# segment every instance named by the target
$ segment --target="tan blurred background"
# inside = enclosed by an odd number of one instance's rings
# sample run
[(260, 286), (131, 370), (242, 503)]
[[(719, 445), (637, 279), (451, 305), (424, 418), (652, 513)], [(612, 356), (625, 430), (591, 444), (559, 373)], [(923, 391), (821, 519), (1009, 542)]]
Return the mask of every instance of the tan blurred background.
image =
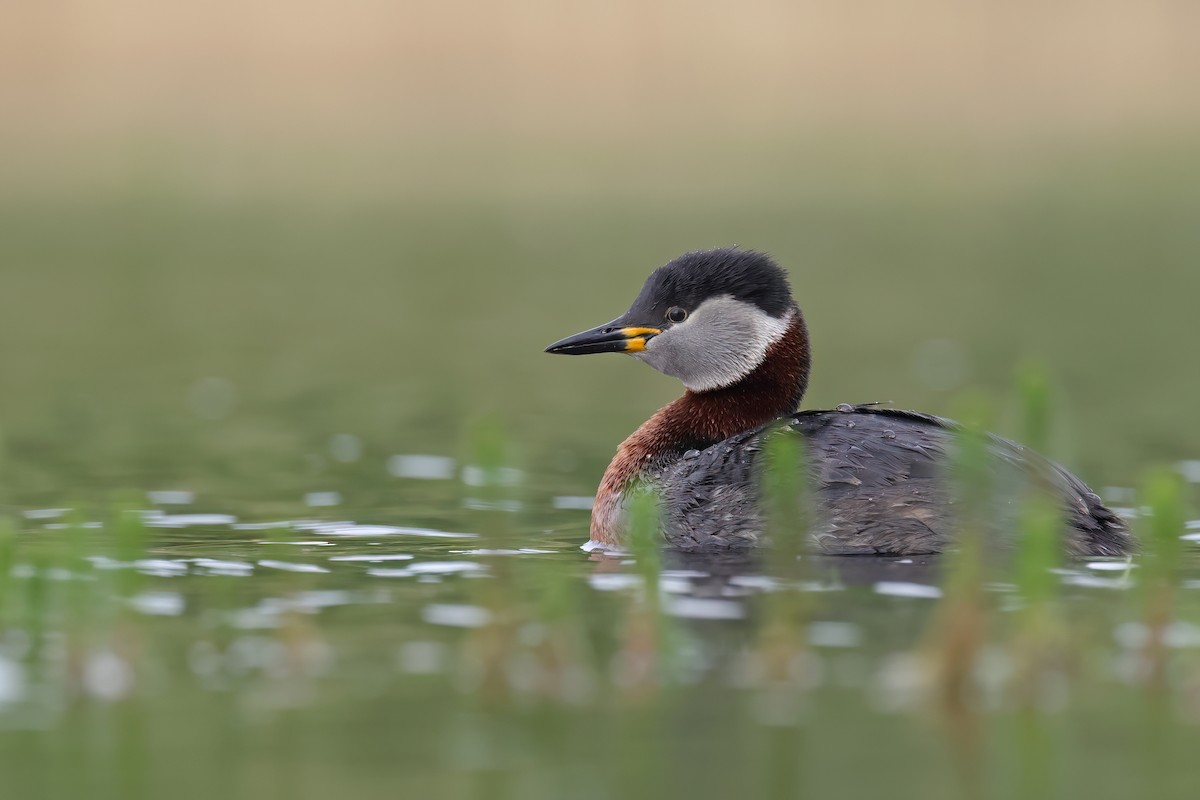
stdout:
[(457, 172), (453, 163), (434, 168), (415, 157), (455, 145), (479, 161), (470, 167), (506, 171), (479, 151), (534, 148), (667, 149), (733, 140), (754, 148), (791, 136), (909, 137), (930, 144), (991, 148), (1048, 140), (1077, 143), (1150, 133), (1191, 134), (1200, 116), (1199, 6), (1189, 0), (1051, 0), (1047, 2), (774, 2), (715, 3), (655, 2), (384, 2), (380, 0), (214, 0), (205, 4), (142, 0), (40, 0), (0, 6), (0, 78), (9, 161), (17, 175), (112, 181), (142, 147), (188, 156), (198, 180), (239, 184), (312, 175), (371, 183)]

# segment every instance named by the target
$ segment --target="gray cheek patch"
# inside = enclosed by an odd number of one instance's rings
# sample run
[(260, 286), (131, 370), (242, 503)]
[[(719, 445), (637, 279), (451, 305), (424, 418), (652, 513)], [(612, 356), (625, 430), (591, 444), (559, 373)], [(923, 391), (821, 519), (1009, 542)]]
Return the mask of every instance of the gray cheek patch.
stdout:
[(770, 346), (784, 335), (794, 318), (794, 312), (790, 311), (781, 318), (774, 318), (754, 305), (723, 295), (703, 302), (683, 323), (675, 325), (650, 340), (645, 350), (634, 355), (661, 372), (679, 378), (689, 390), (706, 391), (730, 385), (744, 378), (762, 363)]

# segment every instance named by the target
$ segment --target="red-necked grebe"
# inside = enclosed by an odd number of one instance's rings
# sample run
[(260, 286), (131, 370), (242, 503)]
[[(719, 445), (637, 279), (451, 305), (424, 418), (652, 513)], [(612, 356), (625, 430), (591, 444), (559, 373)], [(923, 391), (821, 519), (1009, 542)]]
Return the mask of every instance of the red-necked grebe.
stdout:
[[(764, 254), (733, 248), (686, 253), (653, 272), (628, 311), (611, 322), (554, 343), (546, 352), (576, 355), (623, 351), (684, 382), (685, 394), (653, 415), (620, 445), (601, 482), (592, 512), (591, 541), (618, 546), (623, 538), (623, 504), (635, 482), (646, 481), (659, 487), (663, 505), (663, 533), (670, 546), (689, 551), (741, 550), (758, 544), (762, 535), (754, 463), (769, 432), (803, 437), (809, 473), (816, 490), (817, 512), (808, 534), (816, 549), (831, 554), (920, 554), (941, 552), (954, 538), (953, 489), (944, 472), (955, 446), (955, 424), (935, 416), (868, 405), (795, 413), (807, 386), (812, 358), (807, 330), (783, 270)], [(1010, 491), (996, 493), (991, 540), (1007, 540), (1017, 528), (1023, 487), (1037, 486), (1055, 493), (1062, 510), (1065, 550), (1072, 555), (1124, 555), (1134, 548), (1127, 526), (1079, 478), (1016, 443), (989, 437), (995, 484)]]

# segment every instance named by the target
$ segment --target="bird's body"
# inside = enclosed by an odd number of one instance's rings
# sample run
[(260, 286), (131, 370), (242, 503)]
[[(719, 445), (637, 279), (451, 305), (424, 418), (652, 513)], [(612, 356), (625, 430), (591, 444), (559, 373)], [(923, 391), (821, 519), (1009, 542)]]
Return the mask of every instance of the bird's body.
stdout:
[[(940, 552), (953, 540), (958, 524), (954, 489), (947, 473), (956, 449), (956, 425), (934, 416), (873, 406), (839, 406), (836, 410), (795, 412), (806, 388), (811, 364), (808, 331), (782, 271), (768, 257), (749, 251), (726, 249), (685, 254), (653, 273), (630, 310), (613, 322), (556, 343), (547, 350), (571, 354), (625, 351), (684, 381), (687, 393), (652, 416), (620, 445), (602, 480), (593, 509), (591, 539), (603, 545), (620, 545), (624, 534), (624, 506), (634, 485), (647, 482), (659, 488), (663, 502), (663, 533), (670, 546), (689, 551), (741, 550), (761, 543), (765, 526), (760, 508), (759, 459), (766, 436), (798, 436), (803, 443), (814, 508), (797, 536), (807, 536), (814, 547), (831, 554), (911, 554)], [(1031, 490), (1051, 493), (1062, 511), (1065, 550), (1072, 555), (1122, 555), (1133, 546), (1126, 524), (1075, 476), (1018, 444), (991, 436), (988, 447), (993, 501), (989, 506), (989, 541), (1002, 544), (1017, 528), (1020, 511)]]
[[(799, 437), (810, 468), (809, 483), (815, 490), (808, 534), (815, 548), (832, 555), (885, 554), (910, 555), (942, 552), (953, 540), (959, 522), (948, 472), (959, 434), (956, 424), (937, 417), (873, 405), (842, 406), (834, 410), (805, 411), (733, 437), (700, 451), (689, 451), (663, 471), (657, 481), (662, 488), (667, 541), (678, 549), (693, 551), (735, 550), (758, 545), (764, 526), (758, 505), (756, 465), (767, 435)], [(1120, 556), (1129, 551), (1129, 538), (1123, 522), (1073, 474), (1012, 441), (988, 436), (988, 449), (994, 466), (989, 477), (995, 490), (986, 510), (990, 544), (1011, 544), (1021, 528), (1024, 505), (1035, 490), (1057, 495), (1068, 534), (1064, 543), (1071, 556)]]

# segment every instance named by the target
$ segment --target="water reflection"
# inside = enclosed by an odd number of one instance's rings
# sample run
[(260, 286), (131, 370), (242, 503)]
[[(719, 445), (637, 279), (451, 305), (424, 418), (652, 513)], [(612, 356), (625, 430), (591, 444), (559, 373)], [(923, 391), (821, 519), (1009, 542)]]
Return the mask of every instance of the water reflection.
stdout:
[(425, 480), (449, 480), (454, 477), (456, 464), (455, 460), (444, 456), (409, 454), (400, 454), (389, 457), (387, 468), (392, 477)]
[[(652, 573), (629, 553), (581, 553), (577, 542), (587, 534), (584, 504), (559, 503), (547, 492), (544, 517), (529, 525), (503, 511), (515, 528), (496, 536), (482, 511), (447, 514), (443, 528), (337, 506), (338, 519), (245, 513), (140, 511), (131, 516), (149, 529), (143, 550), (118, 552), (112, 520), (83, 520), (70, 509), (27, 515), (10, 586), (0, 597), (0, 748), (6, 728), (43, 731), (48, 737), (75, 730), (78, 703), (138, 708), (165, 731), (186, 706), (190, 725), (216, 740), (230, 732), (253, 737), (259, 719), (286, 720), (324, 748), (369, 746), (332, 722), (387, 717), (378, 741), (452, 740), (478, 721), (501, 771), (528, 760), (540, 774), (583, 761), (578, 743), (613, 725), (641, 744), (732, 753), (773, 741), (771, 777), (787, 788), (820, 767), (790, 772), (800, 748), (835, 762), (844, 752), (908, 753), (889, 767), (898, 774), (930, 759), (929, 748), (946, 748), (984, 775), (978, 742), (1003, 735), (1007, 713), (1027, 705), (1036, 718), (1081, 714), (1126, 724), (1115, 698), (1142, 691), (1157, 670), (1149, 654), (1160, 640), (1171, 664), (1165, 690), (1182, 702), (1194, 684), (1200, 625), (1187, 598), (1162, 630), (1140, 614), (1138, 585), (1148, 568), (1141, 560), (1095, 560), (1065, 565), (1051, 574), (1073, 627), (1054, 628), (1044, 643), (1029, 648), (1025, 589), (1003, 569), (979, 583), (978, 634), (950, 703), (940, 675), (961, 641), (939, 619), (959, 602), (940, 557), (801, 557), (792, 570), (760, 554), (702, 555), (667, 552)], [(643, 764), (647, 752), (617, 749), (604, 755), (617, 767), (677, 773), (669, 754)], [(1186, 594), (1200, 588), (1200, 562), (1192, 555), (1177, 585)], [(739, 761), (737, 781), (767, 779)], [(168, 758), (158, 742), (147, 742), (148, 758)], [(919, 720), (933, 716), (943, 728), (931, 730)], [(1180, 535), (1193, 536), (1195, 520)]]

